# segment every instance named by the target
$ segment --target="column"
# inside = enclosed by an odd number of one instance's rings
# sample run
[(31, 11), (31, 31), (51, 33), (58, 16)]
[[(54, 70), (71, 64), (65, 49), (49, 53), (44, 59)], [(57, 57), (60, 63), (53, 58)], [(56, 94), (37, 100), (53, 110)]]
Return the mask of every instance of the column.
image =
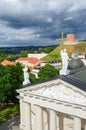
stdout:
[(86, 130), (86, 120), (84, 119), (82, 119), (82, 129), (85, 130)]
[(51, 130), (56, 130), (57, 129), (56, 126), (57, 128), (56, 123), (56, 112), (54, 110), (50, 110), (50, 123), (49, 121), (50, 125), (49, 123), (50, 127), (49, 125), (50, 129)]
[(38, 106), (36, 106), (36, 130), (43, 130), (43, 116), (42, 107)]
[(23, 101), (24, 100), (20, 99), (20, 128), (23, 129), (24, 125), (24, 110), (23, 105)]
[(84, 130), (86, 130), (86, 120), (84, 120)]
[(74, 117), (74, 130), (81, 130), (81, 119), (78, 117)]
[(60, 130), (64, 130), (64, 116), (61, 112), (59, 115), (59, 128)]
[(31, 126), (31, 105), (30, 104), (25, 102), (24, 104), (25, 106), (25, 130), (31, 130), (32, 129)]
[(85, 126), (84, 130), (86, 130), (86, 123)]
[(56, 113), (56, 127), (57, 129), (55, 130), (60, 130), (59, 127), (59, 115), (57, 111)]

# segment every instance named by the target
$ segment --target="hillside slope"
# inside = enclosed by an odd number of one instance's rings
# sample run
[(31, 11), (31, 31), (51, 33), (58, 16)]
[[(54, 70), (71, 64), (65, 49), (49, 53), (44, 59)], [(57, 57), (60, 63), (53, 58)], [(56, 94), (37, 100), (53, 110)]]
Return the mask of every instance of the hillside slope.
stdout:
[(77, 53), (81, 54), (85, 53), (86, 55), (86, 42), (80, 42), (79, 44), (73, 45), (64, 45), (62, 44), (58, 46), (51, 52), (45, 57), (44, 56), (43, 60), (51, 61), (50, 60), (54, 61), (52, 60), (60, 60), (60, 52), (62, 49), (66, 49), (68, 53), (69, 57), (70, 57), (73, 52), (79, 52)]

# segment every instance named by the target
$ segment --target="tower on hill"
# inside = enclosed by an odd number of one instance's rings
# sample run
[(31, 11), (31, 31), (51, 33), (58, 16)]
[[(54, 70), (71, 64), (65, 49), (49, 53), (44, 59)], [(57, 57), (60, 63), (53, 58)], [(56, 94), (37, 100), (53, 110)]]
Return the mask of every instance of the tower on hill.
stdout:
[(75, 34), (67, 34), (67, 42), (75, 42)]
[(73, 45), (78, 43), (75, 38), (75, 34), (67, 34), (67, 37), (65, 42), (63, 43), (66, 45)]

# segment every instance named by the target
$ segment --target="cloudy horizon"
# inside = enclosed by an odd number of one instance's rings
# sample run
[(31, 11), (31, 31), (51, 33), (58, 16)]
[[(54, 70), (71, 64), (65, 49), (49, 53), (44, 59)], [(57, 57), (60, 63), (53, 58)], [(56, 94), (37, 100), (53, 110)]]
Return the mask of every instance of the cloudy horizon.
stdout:
[(61, 37), (61, 32), (64, 32), (65, 36), (69, 33), (73, 33), (76, 34), (76, 39), (86, 39), (86, 28), (85, 30), (86, 22), (86, 1), (78, 0), (79, 1), (71, 0), (42, 0), (44, 1), (38, 0), (0, 0), (0, 47), (3, 47), (8, 46), (6, 47), (15, 46), (31, 46), (31, 45), (35, 46), (39, 46), (54, 45), (58, 44), (58, 41), (56, 39)]

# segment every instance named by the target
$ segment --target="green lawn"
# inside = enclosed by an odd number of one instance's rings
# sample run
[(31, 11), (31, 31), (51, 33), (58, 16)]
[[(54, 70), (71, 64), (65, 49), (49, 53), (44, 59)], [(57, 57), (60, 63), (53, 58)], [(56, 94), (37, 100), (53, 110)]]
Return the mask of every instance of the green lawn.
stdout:
[(19, 104), (14, 104), (10, 105), (0, 105), (0, 122), (5, 121), (11, 117), (12, 117), (19, 113)]

